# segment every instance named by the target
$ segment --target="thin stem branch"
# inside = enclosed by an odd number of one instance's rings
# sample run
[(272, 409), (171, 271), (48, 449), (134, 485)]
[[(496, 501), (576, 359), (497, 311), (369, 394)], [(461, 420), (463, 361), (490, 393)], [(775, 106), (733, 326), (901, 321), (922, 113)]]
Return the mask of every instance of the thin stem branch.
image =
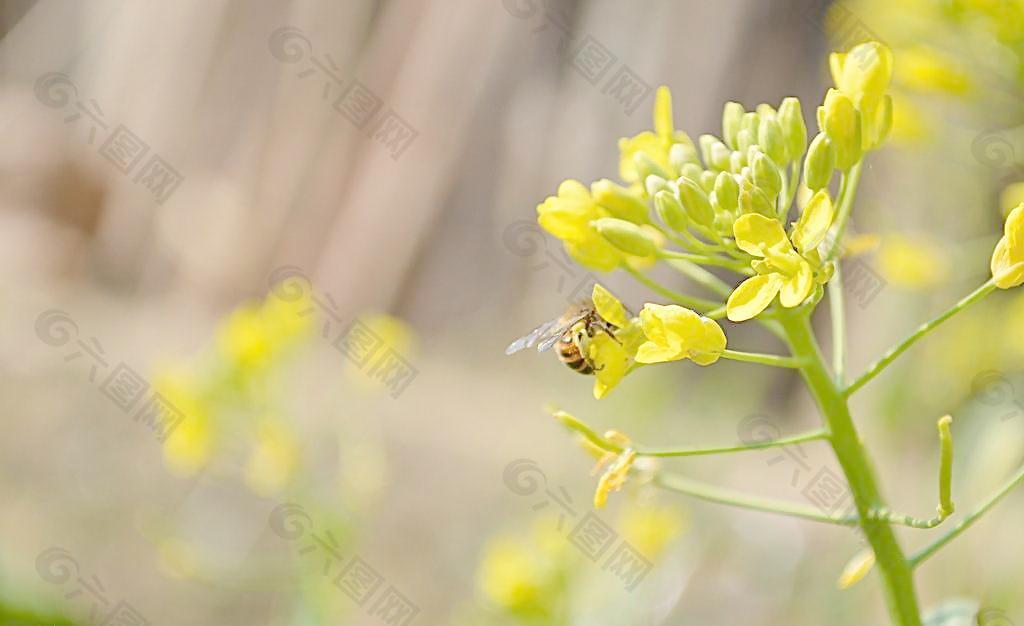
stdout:
[(662, 249), (657, 249), (657, 255), (664, 259), (674, 259), (686, 261), (697, 264), (715, 266), (726, 268), (742, 274), (746, 274), (751, 271), (749, 266), (734, 260), (697, 254), (680, 252)]
[(853, 165), (848, 173), (843, 174), (838, 195), (838, 205), (836, 222), (837, 226), (830, 248), (822, 262), (828, 262), (835, 258), (840, 251), (842, 239), (848, 223), (862, 170), (863, 160)]
[(797, 369), (806, 364), (806, 360), (798, 358), (767, 354), (744, 352), (726, 349), (721, 353), (721, 357), (732, 360), (786, 368)]
[[(642, 446), (630, 445), (629, 448), (635, 451), (638, 457), (686, 457), (710, 455), (759, 450), (800, 444), (807, 442), (828, 439), (828, 432), (820, 429), (784, 438), (760, 440), (743, 444), (700, 448), (651, 448)], [(559, 411), (553, 416), (569, 428), (579, 433), (588, 441), (606, 452), (621, 454), (626, 448), (601, 436), (589, 426), (577, 418), (563, 411)]]
[(1017, 474), (993, 495), (988, 498), (979, 508), (967, 515), (952, 528), (939, 538), (912, 556), (909, 560), (912, 567), (916, 567), (933, 555), (939, 550), (974, 524), (1012, 490), (1024, 482), (1024, 467), (1021, 467)]
[(653, 484), (668, 490), (692, 496), (703, 500), (751, 510), (779, 514), (825, 523), (848, 526), (855, 526), (858, 522), (856, 516), (832, 516), (824, 514), (818, 508), (753, 496), (712, 486), (685, 478), (677, 474), (661, 472), (655, 475)]
[(986, 296), (996, 288), (991, 279), (973, 292), (961, 300), (948, 310), (926, 323), (919, 326), (915, 332), (898, 345), (892, 348), (872, 365), (843, 391), (843, 395), (848, 397), (876, 376), (886, 367), (910, 347), (929, 332), (950, 318)]
[(637, 281), (643, 284), (655, 292), (683, 306), (699, 311), (708, 311), (716, 309), (722, 305), (722, 303), (686, 295), (670, 289), (653, 280), (641, 272), (633, 268), (627, 264), (623, 264), (621, 267), (634, 277)]
[(694, 263), (682, 260), (672, 259), (667, 259), (666, 264), (705, 288), (726, 299), (731, 294), (731, 288), (723, 281), (705, 269)]

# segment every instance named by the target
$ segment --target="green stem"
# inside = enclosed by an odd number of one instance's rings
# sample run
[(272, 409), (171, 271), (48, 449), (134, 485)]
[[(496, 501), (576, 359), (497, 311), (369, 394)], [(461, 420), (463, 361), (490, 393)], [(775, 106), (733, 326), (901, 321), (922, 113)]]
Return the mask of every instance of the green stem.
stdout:
[(643, 284), (655, 292), (683, 306), (702, 312), (717, 309), (722, 303), (694, 297), (674, 291), (660, 284), (627, 264), (623, 264), (621, 267), (634, 277), (637, 281)]
[(863, 161), (859, 161), (851, 168), (849, 172), (843, 175), (838, 195), (838, 205), (836, 222), (837, 226), (829, 251), (822, 262), (828, 262), (835, 258), (840, 250), (842, 241), (852, 210), (852, 206), (861, 174)]
[(896, 524), (918, 529), (930, 529), (939, 525), (948, 518), (948, 515), (940, 514), (933, 518), (928, 519), (916, 518), (910, 516), (899, 514), (884, 509), (882, 510), (874, 510), (869, 515), (870, 519), (891, 524)]
[(842, 394), (848, 397), (880, 373), (886, 367), (906, 350), (929, 332), (937, 327), (943, 322), (965, 309), (972, 304), (982, 299), (996, 288), (991, 279), (976, 290), (961, 300), (951, 308), (930, 321), (922, 325), (910, 336), (889, 351), (873, 364), (859, 377), (846, 388)]
[[(757, 441), (738, 445), (698, 448), (653, 448), (631, 445), (630, 449), (634, 450), (637, 456), (656, 457), (684, 457), (710, 455), (757, 450), (794, 445), (828, 438), (828, 433), (823, 430), (816, 430), (789, 437)], [(621, 455), (625, 448), (601, 436), (585, 423), (571, 415), (559, 410), (554, 416), (567, 427), (579, 433), (587, 440), (602, 450)]]
[(849, 526), (857, 525), (857, 518), (850, 516), (842, 516), (828, 515), (813, 507), (757, 497), (712, 486), (685, 478), (676, 474), (662, 472), (655, 475), (653, 483), (659, 487), (708, 501), (747, 509), (796, 517), (826, 523)]
[(767, 354), (742, 352), (726, 349), (721, 353), (721, 357), (732, 360), (773, 366), (778, 367), (797, 369), (806, 364), (806, 360), (798, 358)]
[(829, 307), (832, 331), (833, 357), (833, 370), (836, 384), (841, 387), (845, 384), (846, 337), (846, 329), (845, 306), (841, 269), (837, 264), (832, 278), (828, 284)]
[(682, 260), (697, 264), (704, 265), (716, 266), (730, 269), (739, 273), (748, 273), (750, 270), (749, 266), (734, 260), (696, 254), (680, 252), (662, 249), (658, 249), (657, 253), (660, 258)]
[(705, 288), (722, 297), (726, 298), (730, 295), (731, 291), (730, 287), (723, 281), (705, 269), (691, 262), (673, 259), (668, 259), (666, 264)]
[(947, 544), (969, 528), (1011, 491), (1018, 486), (1024, 483), (1024, 467), (1022, 467), (1014, 477), (1010, 480), (998, 491), (987, 500), (977, 509), (966, 516), (945, 534), (912, 556), (910, 560), (911, 566), (915, 568), (930, 557)]
[(859, 525), (876, 557), (892, 622), (898, 626), (921, 626), (920, 611), (914, 588), (912, 570), (895, 536), (893, 529), (884, 521), (871, 519), (871, 512), (887, 509), (881, 494), (866, 451), (852, 420), (845, 398), (827, 369), (806, 314), (796, 313), (779, 316), (793, 354), (807, 359), (808, 363), (801, 370), (801, 374), (817, 403), (830, 432), (830, 443), (849, 484), (849, 489), (858, 513)]

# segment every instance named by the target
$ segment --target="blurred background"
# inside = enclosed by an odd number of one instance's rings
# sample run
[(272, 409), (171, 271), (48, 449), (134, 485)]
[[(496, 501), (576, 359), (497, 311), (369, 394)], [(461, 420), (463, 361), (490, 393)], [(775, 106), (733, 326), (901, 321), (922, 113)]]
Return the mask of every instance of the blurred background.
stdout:
[[(837, 592), (835, 580), (862, 543), (851, 530), (724, 508), (633, 484), (595, 515), (610, 543), (643, 555), (642, 579), (608, 567), (579, 541), (581, 524), (594, 523), (592, 459), (544, 409), (549, 404), (653, 446), (722, 444), (813, 428), (818, 416), (795, 374), (730, 361), (706, 369), (684, 362), (639, 371), (599, 403), (590, 384), (545, 354), (502, 355), (506, 343), (560, 313), (594, 279), (535, 225), (535, 206), (565, 178), (615, 177), (618, 139), (649, 128), (655, 86), (673, 88), (677, 126), (692, 135), (720, 132), (721, 105), (801, 98), (808, 121), (828, 86), (827, 52), (875, 37), (896, 51), (896, 126), (891, 144), (869, 158), (856, 208), (846, 282), (853, 373), (984, 280), (1005, 207), (1024, 199), (1020, 123), (1024, 121), (1024, 4), (1015, 0), (724, 0), (719, 2), (506, 0), (179, 0), (175, 2), (8, 0), (0, 3), (0, 243), (3, 428), (0, 443), (0, 615), (11, 624), (744, 624), (750, 626), (887, 623), (876, 580)], [(1002, 292), (940, 329), (858, 396), (853, 407), (889, 498), (903, 512), (926, 517), (934, 505), (935, 419), (952, 412), (958, 453), (953, 496), (965, 511), (1005, 480), (1024, 457), (1023, 296)], [(1016, 493), (918, 573), (925, 606), (963, 596), (1024, 625), (1022, 494)], [(673, 461), (673, 470), (746, 491), (805, 503), (823, 473), (838, 472), (828, 451), (812, 442), (795, 449)], [(755, 352), (782, 349), (756, 326), (725, 325), (731, 346)], [(597, 277), (635, 310), (657, 297), (619, 273)], [(920, 547), (941, 530), (900, 532), (906, 547)]]

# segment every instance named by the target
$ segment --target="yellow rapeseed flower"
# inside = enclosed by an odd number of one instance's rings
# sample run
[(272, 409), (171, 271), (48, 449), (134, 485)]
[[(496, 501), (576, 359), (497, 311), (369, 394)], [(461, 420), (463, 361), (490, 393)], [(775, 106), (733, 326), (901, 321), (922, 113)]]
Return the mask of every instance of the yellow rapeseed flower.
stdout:
[(1006, 220), (1004, 227), (1004, 234), (995, 247), (990, 264), (993, 277), (996, 286), (1002, 289), (1006, 289), (1018, 286), (1024, 283), (1024, 202), (1012, 210)]
[(222, 356), (242, 372), (258, 372), (265, 368), (281, 355), (284, 350), (292, 346), (312, 328), (314, 319), (312, 313), (314, 308), (309, 296), (293, 301), (270, 295), (264, 302), (243, 304), (230, 313), (217, 331), (217, 344)]
[(638, 156), (662, 171), (663, 178), (675, 178), (680, 174), (670, 158), (670, 153), (673, 145), (681, 144), (689, 150), (695, 149), (691, 139), (683, 132), (674, 130), (671, 93), (667, 86), (660, 86), (656, 92), (653, 113), (654, 132), (644, 131), (632, 137), (619, 139), (620, 160), (619, 165), (619, 173), (622, 180), (636, 189), (642, 189), (644, 185), (643, 171), (637, 165)]
[(804, 209), (789, 238), (778, 221), (758, 214), (748, 214), (740, 217), (734, 224), (735, 241), (740, 249), (759, 258), (751, 263), (757, 274), (741, 283), (730, 296), (727, 303), (727, 314), (730, 321), (739, 322), (754, 318), (768, 307), (778, 294), (783, 307), (792, 308), (800, 305), (810, 296), (815, 284), (827, 281), (830, 275), (827, 267), (822, 267), (816, 247), (823, 241), (834, 218), (835, 211), (827, 191), (821, 190), (815, 194)]
[(598, 271), (609, 271), (619, 266), (623, 260), (623, 254), (596, 231), (591, 222), (611, 215), (595, 202), (586, 186), (575, 180), (566, 180), (558, 188), (557, 195), (548, 197), (537, 207), (538, 221), (543, 228), (562, 241), (570, 256), (585, 267)]
[(654, 363), (690, 359), (700, 365), (709, 365), (718, 360), (727, 343), (725, 335), (718, 323), (691, 310), (677, 305), (661, 305), (647, 303), (640, 315), (643, 333), (646, 340), (638, 349), (635, 359), (640, 363)]
[(595, 379), (593, 391), (595, 399), (602, 399), (617, 385), (628, 372), (643, 337), (638, 320), (630, 318), (623, 304), (601, 284), (595, 284), (591, 297), (597, 313), (606, 321), (616, 327), (614, 336), (599, 332), (589, 339), (586, 346), (587, 355), (594, 367)]
[(159, 371), (154, 377), (153, 382), (154, 390), (161, 395), (185, 416), (163, 443), (165, 463), (171, 471), (179, 475), (188, 476), (195, 474), (206, 465), (213, 453), (215, 434), (209, 407), (199, 381), (196, 377), (183, 368), (171, 367)]
[(622, 537), (641, 554), (650, 559), (657, 559), (662, 555), (667, 547), (683, 530), (685, 523), (685, 516), (679, 508), (666, 506), (646, 505), (642, 506), (632, 506), (626, 509), (621, 518), (620, 525)]
[(928, 289), (941, 283), (947, 278), (950, 268), (950, 262), (940, 245), (923, 238), (912, 238), (898, 234), (891, 234), (883, 240), (878, 256), (879, 271), (888, 283), (907, 289)]

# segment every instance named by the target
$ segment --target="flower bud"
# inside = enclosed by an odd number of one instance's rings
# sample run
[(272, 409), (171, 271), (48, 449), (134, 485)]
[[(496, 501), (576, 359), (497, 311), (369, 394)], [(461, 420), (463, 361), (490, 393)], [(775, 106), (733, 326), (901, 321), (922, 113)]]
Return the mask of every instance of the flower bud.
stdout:
[(697, 183), (685, 178), (679, 180), (679, 198), (689, 218), (698, 224), (704, 226), (710, 226), (714, 220), (714, 212), (706, 193)]
[(744, 113), (741, 123), (741, 130), (747, 130), (751, 139), (755, 144), (758, 137), (760, 119), (757, 113), (751, 112)]
[(861, 118), (849, 97), (834, 89), (830, 89), (826, 96), (824, 105), (819, 111), (820, 122), (824, 131), (832, 142), (838, 169), (845, 171), (859, 161), (862, 153)]
[(656, 175), (651, 175), (646, 178), (644, 182), (644, 187), (648, 196), (653, 198), (654, 195), (659, 191), (666, 188), (668, 181)]
[(863, 137), (864, 150), (871, 150), (877, 148), (888, 136), (892, 128), (893, 120), (893, 104), (891, 96), (886, 94), (873, 113), (862, 112), (862, 120), (864, 124)]
[(745, 154), (751, 146), (756, 144), (756, 136), (753, 135), (749, 129), (741, 129), (737, 135), (737, 150)]
[(744, 151), (736, 150), (730, 154), (730, 165), (729, 170), (733, 173), (739, 173), (746, 165), (746, 154)]
[(829, 58), (830, 69), (836, 87), (849, 96), (857, 108), (864, 112), (872, 112), (881, 100), (889, 85), (893, 71), (893, 57), (891, 51), (883, 44), (873, 41), (857, 45), (848, 53), (833, 53)]
[(721, 172), (716, 179), (714, 190), (716, 200), (719, 208), (730, 213), (735, 212), (738, 207), (739, 199), (739, 186), (732, 174), (725, 172)]
[(638, 179), (642, 181), (648, 176), (653, 174), (667, 179), (671, 176), (661, 168), (653, 159), (643, 152), (638, 152), (633, 155), (633, 161), (638, 175)]
[(673, 135), (674, 130), (671, 93), (668, 87), (663, 85), (656, 90), (654, 107), (653, 108), (653, 123), (655, 134), (666, 141), (670, 141)]
[(674, 193), (670, 189), (665, 189), (657, 192), (654, 196), (654, 200), (655, 210), (660, 220), (670, 228), (678, 232), (686, 231), (688, 222), (685, 210)]
[(681, 177), (691, 180), (698, 183), (704, 170), (699, 164), (686, 163), (681, 169)]
[(810, 190), (815, 191), (827, 187), (835, 167), (835, 158), (831, 143), (827, 135), (820, 132), (812, 141), (805, 158), (804, 169), (805, 184)]
[(709, 166), (720, 171), (728, 170), (730, 166), (730, 162), (731, 152), (727, 146), (720, 141), (716, 141), (710, 145), (710, 159)]
[(700, 165), (699, 156), (692, 144), (682, 143), (677, 143), (672, 145), (669, 151), (669, 162), (672, 168), (676, 171), (680, 171), (684, 165), (689, 164)]
[(737, 138), (745, 111), (742, 105), (736, 102), (727, 102), (724, 108), (722, 120), (723, 139), (728, 146), (734, 149), (737, 149)]
[(771, 158), (762, 153), (758, 153), (755, 157), (751, 165), (751, 171), (754, 184), (765, 192), (769, 198), (773, 198), (777, 197), (782, 188), (782, 178), (778, 168)]
[(614, 247), (627, 254), (643, 257), (654, 255), (656, 249), (656, 245), (652, 237), (637, 225), (631, 222), (615, 218), (599, 218), (591, 223), (600, 235)]
[(757, 213), (766, 217), (775, 218), (775, 206), (768, 196), (760, 189), (754, 186), (748, 181), (744, 181), (744, 184), (740, 191), (739, 198), (739, 206), (743, 214), (753, 213)]
[(708, 194), (713, 189), (717, 174), (709, 170), (702, 172), (699, 182), (699, 184), (704, 191)]
[(807, 145), (807, 130), (803, 117), (799, 99), (792, 97), (786, 97), (779, 108), (778, 120), (782, 129), (785, 140), (787, 152), (787, 160), (794, 161), (801, 157)]
[(786, 142), (782, 132), (782, 129), (778, 121), (772, 117), (767, 118), (762, 117), (760, 122), (758, 140), (758, 144), (763, 151), (776, 163), (781, 165), (786, 163), (786, 155), (787, 151)]
[(699, 136), (699, 143), (701, 156), (705, 166), (710, 168), (712, 160), (712, 145), (718, 141), (717, 137), (707, 134)]
[(770, 105), (766, 103), (759, 103), (755, 108), (756, 112), (762, 121), (776, 117), (776, 112), (774, 108)]
[[(628, 189), (607, 179), (601, 179), (591, 184), (591, 193), (594, 200), (597, 204), (608, 211), (612, 216), (638, 224), (646, 223), (648, 219), (648, 207), (644, 201)], [(647, 179), (659, 179), (659, 177), (652, 175)]]

